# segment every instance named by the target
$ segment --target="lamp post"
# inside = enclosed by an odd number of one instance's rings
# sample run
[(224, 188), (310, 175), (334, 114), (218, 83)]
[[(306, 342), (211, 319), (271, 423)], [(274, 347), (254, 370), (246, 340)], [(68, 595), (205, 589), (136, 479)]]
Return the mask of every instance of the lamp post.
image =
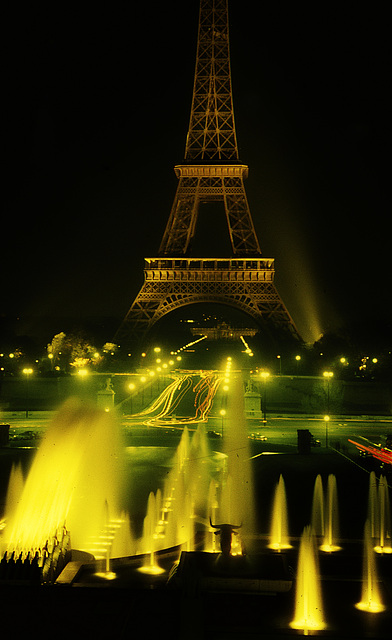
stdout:
[(328, 425), (330, 418), (329, 414), (324, 416), (325, 428), (325, 438), (326, 448), (328, 448)]
[(330, 381), (334, 374), (332, 371), (325, 371), (324, 370), (323, 375), (327, 382), (327, 415), (324, 416), (325, 425), (326, 437), (325, 436), (326, 444), (326, 448), (328, 448), (328, 425), (330, 418)]
[(324, 370), (323, 375), (327, 382), (327, 412), (329, 415), (330, 409), (330, 381), (334, 374), (332, 371), (325, 371)]
[(265, 426), (267, 421), (266, 414), (266, 382), (270, 374), (268, 371), (263, 371), (259, 374), (262, 379), (263, 383), (263, 405), (262, 409), (263, 419), (263, 423)]
[(26, 418), (30, 417), (29, 416), (29, 376), (33, 373), (33, 369), (31, 368), (25, 368), (24, 367), (23, 372), (26, 376)]

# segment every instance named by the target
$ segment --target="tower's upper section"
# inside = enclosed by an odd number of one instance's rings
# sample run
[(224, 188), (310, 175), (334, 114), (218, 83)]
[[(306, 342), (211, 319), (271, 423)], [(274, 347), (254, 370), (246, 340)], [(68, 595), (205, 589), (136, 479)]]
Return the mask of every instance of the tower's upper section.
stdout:
[(185, 162), (238, 162), (238, 152), (233, 111), (229, 49), (228, 8), (228, 0), (200, 0), (200, 10), (197, 54), (191, 114), (185, 152)]

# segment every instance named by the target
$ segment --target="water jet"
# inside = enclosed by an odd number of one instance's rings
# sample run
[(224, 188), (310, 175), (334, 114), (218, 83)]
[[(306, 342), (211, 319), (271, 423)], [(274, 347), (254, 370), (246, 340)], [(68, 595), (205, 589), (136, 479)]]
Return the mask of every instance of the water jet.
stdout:
[(322, 630), (326, 628), (326, 624), (324, 618), (318, 563), (317, 550), (311, 526), (308, 526), (304, 528), (300, 543), (299, 555), (296, 579), (295, 614), (294, 619), (290, 624), (290, 628), (304, 630), (304, 635), (308, 635), (309, 631)]

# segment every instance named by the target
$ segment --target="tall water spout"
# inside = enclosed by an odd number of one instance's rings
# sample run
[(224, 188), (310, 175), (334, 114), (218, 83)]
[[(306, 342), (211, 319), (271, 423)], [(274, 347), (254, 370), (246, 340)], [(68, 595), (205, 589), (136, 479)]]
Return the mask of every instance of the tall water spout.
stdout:
[(324, 538), (323, 543), (320, 547), (321, 550), (327, 552), (331, 552), (339, 550), (340, 548), (336, 543), (338, 539), (339, 524), (338, 523), (338, 504), (337, 495), (336, 478), (334, 474), (330, 474), (328, 477), (327, 494), (325, 504), (325, 514), (324, 518), (325, 526)]
[(19, 461), (17, 464), (13, 463), (10, 474), (7, 491), (5, 507), (5, 514), (11, 515), (16, 511), (18, 504), (23, 492), (24, 482), (23, 474), (21, 464)]
[(291, 628), (303, 630), (306, 636), (309, 631), (318, 630), (322, 630), (326, 628), (324, 617), (318, 565), (317, 551), (311, 527), (307, 526), (304, 530), (301, 538), (298, 563), (296, 583), (295, 614), (294, 620), (290, 624)]
[(6, 515), (7, 524), (4, 535), (7, 550), (19, 550), (44, 549), (47, 541), (66, 525), (71, 534), (72, 548), (88, 548), (90, 538), (97, 536), (105, 525), (103, 505), (107, 499), (112, 513), (117, 513), (122, 474), (120, 440), (116, 422), (111, 415), (86, 406), (74, 399), (66, 403), (53, 420), (37, 452), (16, 508)]
[(385, 476), (381, 475), (379, 480), (378, 489), (378, 505), (379, 527), (379, 544), (374, 548), (377, 553), (392, 553), (391, 536), (391, 517), (390, 510), (389, 491), (387, 481)]
[(369, 486), (368, 509), (368, 517), (370, 532), (370, 536), (375, 539), (379, 534), (379, 528), (378, 505), (378, 487), (376, 475), (374, 471), (371, 471), (369, 478)]
[(224, 452), (228, 457), (228, 474), (226, 478), (226, 486), (222, 491), (218, 516), (220, 521), (236, 525), (243, 525), (242, 534), (251, 535), (255, 532), (255, 514), (252, 471), (244, 410), (244, 391), (242, 378), (238, 377), (231, 379), (226, 420), (226, 425), (223, 442)]
[(282, 475), (280, 475), (278, 483), (275, 492), (272, 514), (270, 542), (269, 547), (276, 550), (291, 548), (289, 542), (287, 509), (285, 485)]
[(318, 536), (324, 536), (324, 497), (323, 490), (322, 479), (320, 474), (318, 474), (315, 481), (312, 504), (311, 523), (314, 533)]
[(366, 521), (364, 535), (363, 577), (362, 584), (362, 594), (361, 601), (354, 606), (358, 609), (372, 613), (377, 613), (385, 610), (379, 591), (376, 564), (376, 558), (374, 553), (372, 541), (370, 533), (370, 526), (368, 521)]

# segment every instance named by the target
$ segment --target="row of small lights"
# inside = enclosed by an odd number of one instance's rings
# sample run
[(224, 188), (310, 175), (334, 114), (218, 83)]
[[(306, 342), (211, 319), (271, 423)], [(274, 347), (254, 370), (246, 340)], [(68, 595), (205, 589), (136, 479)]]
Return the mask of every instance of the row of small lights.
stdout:
[[(158, 372), (158, 374), (162, 372), (162, 370), (166, 371), (170, 367), (171, 367), (176, 363), (172, 358), (166, 362), (162, 362), (162, 358), (157, 357), (155, 361), (158, 366), (154, 369), (150, 369), (147, 376), (141, 376), (139, 379), (143, 385), (148, 379), (148, 375), (152, 379)], [(136, 384), (131, 381), (128, 385), (129, 391), (134, 391), (136, 388)], [(158, 356), (161, 352), (161, 347), (155, 347), (153, 352)], [(177, 363), (181, 361), (182, 357), (178, 355), (176, 358)], [(140, 355), (144, 358), (147, 354), (144, 352)], [(173, 355), (173, 352), (170, 353)]]
[(242, 342), (245, 347), (245, 353), (250, 357), (252, 357), (254, 354), (252, 350), (242, 335), (240, 335), (240, 338)]
[(204, 336), (186, 344), (181, 347), (176, 351), (171, 351), (170, 354), (172, 355), (176, 355), (190, 347), (208, 338), (207, 337), (205, 334)]

